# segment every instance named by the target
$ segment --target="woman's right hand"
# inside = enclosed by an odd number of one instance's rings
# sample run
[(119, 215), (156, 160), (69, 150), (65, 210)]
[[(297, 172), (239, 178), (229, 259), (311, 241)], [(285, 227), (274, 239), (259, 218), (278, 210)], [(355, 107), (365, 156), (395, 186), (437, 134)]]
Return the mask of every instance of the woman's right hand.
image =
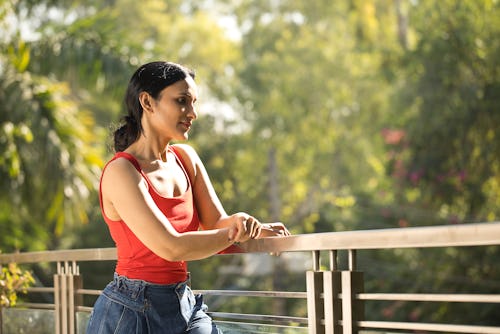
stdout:
[(262, 225), (256, 218), (242, 212), (240, 212), (230, 216), (226, 218), (230, 221), (229, 230), (229, 237), (230, 241), (235, 242), (244, 242), (250, 239), (254, 239), (258, 237), (261, 233)]

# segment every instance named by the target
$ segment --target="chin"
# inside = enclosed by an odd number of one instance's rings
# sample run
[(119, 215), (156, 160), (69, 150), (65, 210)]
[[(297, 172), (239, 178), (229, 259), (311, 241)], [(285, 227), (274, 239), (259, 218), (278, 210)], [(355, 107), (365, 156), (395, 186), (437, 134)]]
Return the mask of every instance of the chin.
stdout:
[(173, 139), (176, 141), (185, 141), (189, 139), (189, 136), (186, 132), (185, 134), (178, 136), (175, 138)]

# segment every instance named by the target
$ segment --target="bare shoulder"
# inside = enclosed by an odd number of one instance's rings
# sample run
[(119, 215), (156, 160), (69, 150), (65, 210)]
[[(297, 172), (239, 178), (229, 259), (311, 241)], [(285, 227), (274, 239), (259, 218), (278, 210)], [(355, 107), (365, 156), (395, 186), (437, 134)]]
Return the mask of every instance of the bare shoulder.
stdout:
[(130, 161), (124, 158), (118, 158), (108, 163), (103, 173), (103, 183), (107, 183), (106, 181), (113, 183), (118, 180), (122, 183), (128, 180), (136, 181), (141, 178), (140, 174), (135, 168)]
[(108, 164), (103, 172), (101, 183), (101, 189), (103, 209), (106, 216), (113, 220), (120, 220), (121, 218), (115, 207), (115, 203), (119, 202), (124, 200), (124, 196), (128, 196), (132, 194), (138, 194), (140, 190), (138, 185), (143, 185), (147, 188), (147, 184), (143, 179), (139, 172), (135, 168), (126, 158), (118, 158), (108, 163)]
[(187, 144), (173, 144), (175, 145), (171, 145), (176, 149), (176, 152), (178, 152), (184, 156), (182, 157), (186, 157), (193, 160), (198, 159), (199, 159), (198, 155), (195, 149), (191, 146)]
[(183, 160), (185, 164), (188, 164), (188, 168), (194, 171), (195, 171), (197, 166), (200, 162), (200, 159), (195, 149), (189, 145), (185, 144), (174, 144), (176, 145), (172, 145)]

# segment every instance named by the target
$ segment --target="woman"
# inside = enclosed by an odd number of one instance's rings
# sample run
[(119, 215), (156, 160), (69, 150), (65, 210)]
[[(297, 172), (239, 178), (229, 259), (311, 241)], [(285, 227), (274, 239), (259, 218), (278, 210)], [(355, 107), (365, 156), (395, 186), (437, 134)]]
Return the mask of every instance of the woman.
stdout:
[(178, 64), (167, 62), (153, 62), (141, 66), (133, 75), (129, 83), (125, 100), (128, 114), (123, 125), (114, 133), (115, 155), (106, 165), (101, 176), (100, 191), (100, 201), (102, 213), (117, 247), (118, 259), (113, 281), (104, 289), (95, 304), (88, 326), (87, 333), (221, 333), (207, 314), (201, 296), (194, 296), (188, 286), (188, 275), (186, 261), (205, 258), (220, 252), (234, 243), (260, 237), (290, 235), (282, 223), (264, 224), (246, 213), (226, 214), (216, 194), (201, 160), (194, 150), (186, 144), (170, 145), (171, 141), (186, 140), (193, 121), (198, 117), (194, 106), (197, 99), (197, 91), (193, 72)]

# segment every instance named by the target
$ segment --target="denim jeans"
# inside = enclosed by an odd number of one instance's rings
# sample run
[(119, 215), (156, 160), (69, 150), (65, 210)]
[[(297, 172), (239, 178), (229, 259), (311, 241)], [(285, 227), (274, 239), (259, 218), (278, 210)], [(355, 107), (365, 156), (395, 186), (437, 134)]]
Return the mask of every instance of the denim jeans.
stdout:
[(121, 334), (178, 334), (182, 333), (197, 334), (217, 334), (222, 333), (206, 313), (207, 308), (204, 303), (201, 295), (195, 296), (189, 287), (187, 281), (175, 284), (167, 285), (152, 284), (141, 280), (135, 280), (120, 276), (115, 273), (114, 280), (108, 284), (96, 301), (87, 328), (86, 334), (106, 334), (110, 333)]

